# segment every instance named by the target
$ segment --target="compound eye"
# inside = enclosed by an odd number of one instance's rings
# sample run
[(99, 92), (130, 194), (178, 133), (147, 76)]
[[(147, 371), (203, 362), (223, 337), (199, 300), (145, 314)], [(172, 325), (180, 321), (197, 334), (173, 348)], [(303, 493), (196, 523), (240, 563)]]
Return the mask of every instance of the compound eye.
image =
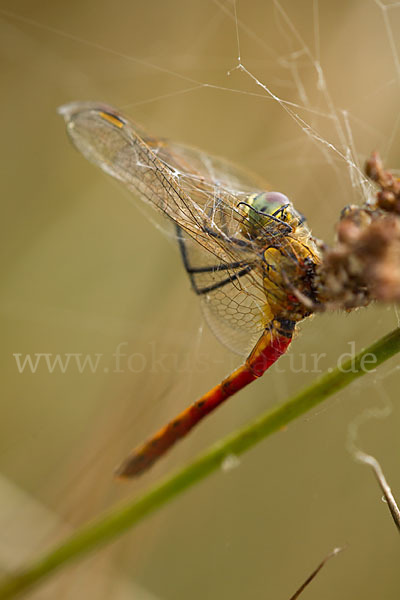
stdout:
[(272, 191), (273, 192), (267, 192), (265, 196), (267, 202), (276, 205), (286, 205), (290, 204), (288, 197), (281, 193)]

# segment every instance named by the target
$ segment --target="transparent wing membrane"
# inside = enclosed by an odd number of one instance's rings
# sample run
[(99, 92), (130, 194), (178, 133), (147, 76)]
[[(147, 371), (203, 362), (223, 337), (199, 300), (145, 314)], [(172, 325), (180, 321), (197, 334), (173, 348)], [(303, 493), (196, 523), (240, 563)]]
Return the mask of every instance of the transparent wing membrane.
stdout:
[(192, 150), (147, 137), (142, 130), (109, 107), (90, 103), (74, 103), (59, 109), (67, 122), (68, 132), (73, 142), (86, 158), (120, 181), (143, 200), (151, 204), (171, 219), (199, 243), (221, 260), (231, 262), (240, 251), (239, 247), (232, 248), (231, 237), (244, 240), (243, 225), (246, 215), (237, 206), (240, 200), (248, 195), (249, 191), (241, 191), (233, 186), (239, 184), (232, 176), (232, 180), (222, 179), (222, 168), (208, 157)]
[(105, 105), (86, 103), (73, 103), (59, 109), (67, 124), (67, 130), (74, 144), (90, 161), (121, 182), (136, 196), (162, 213), (175, 224), (183, 261), (194, 290), (201, 299), (206, 318), (218, 338), (230, 348), (241, 354), (249, 350), (270, 321), (284, 311), (288, 284), (297, 275), (299, 259), (312, 251), (307, 245), (302, 247), (302, 238), (309, 246), (309, 232), (303, 224), (303, 219), (285, 196), (276, 192), (266, 192), (263, 183), (225, 161), (211, 157), (195, 149), (151, 137), (112, 108)]
[(241, 355), (247, 355), (254, 345), (271, 318), (263, 289), (263, 283), (258, 263), (252, 264), (243, 262), (229, 263), (218, 262), (214, 256), (207, 252), (197, 244), (182, 230), (178, 228), (177, 235), (184, 265), (190, 279), (193, 289), (200, 299), (203, 312), (208, 324), (218, 339), (225, 345), (234, 352)]

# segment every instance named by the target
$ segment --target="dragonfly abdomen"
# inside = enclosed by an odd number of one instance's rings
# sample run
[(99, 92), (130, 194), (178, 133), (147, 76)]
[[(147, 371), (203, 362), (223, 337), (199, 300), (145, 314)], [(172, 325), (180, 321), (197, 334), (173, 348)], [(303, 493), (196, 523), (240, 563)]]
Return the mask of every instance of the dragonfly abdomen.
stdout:
[(118, 477), (135, 477), (146, 471), (180, 439), (182, 438), (202, 420), (230, 397), (263, 375), (265, 371), (285, 353), (291, 341), (295, 326), (295, 322), (287, 319), (275, 320), (268, 326), (244, 364), (227, 377), (220, 383), (182, 412), (143, 444), (134, 450), (115, 472)]

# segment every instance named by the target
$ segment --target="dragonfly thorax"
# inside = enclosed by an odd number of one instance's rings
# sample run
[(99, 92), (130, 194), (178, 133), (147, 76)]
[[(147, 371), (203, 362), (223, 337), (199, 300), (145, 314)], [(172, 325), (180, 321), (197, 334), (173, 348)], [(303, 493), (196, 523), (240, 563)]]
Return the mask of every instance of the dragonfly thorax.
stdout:
[(314, 280), (315, 268), (320, 261), (319, 251), (304, 218), (295, 208), (286, 196), (277, 192), (266, 192), (252, 195), (246, 203), (246, 213), (249, 223), (247, 224), (248, 232), (257, 243), (263, 259), (263, 285), (267, 300), (267, 305), (265, 309), (267, 319), (283, 318), (298, 321), (311, 313), (310, 306), (314, 304), (317, 300), (314, 288)]

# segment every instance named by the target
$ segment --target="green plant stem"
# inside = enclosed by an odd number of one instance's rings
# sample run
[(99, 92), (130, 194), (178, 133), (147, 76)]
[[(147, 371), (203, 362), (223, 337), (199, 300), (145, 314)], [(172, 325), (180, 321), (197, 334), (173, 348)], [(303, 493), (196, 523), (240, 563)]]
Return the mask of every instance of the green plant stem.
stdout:
[(0, 582), (0, 600), (14, 598), (31, 588), (56, 570), (79, 557), (100, 548), (138, 523), (172, 499), (219, 468), (228, 455), (240, 455), (271, 434), (311, 409), (358, 378), (373, 370), (400, 351), (400, 329), (396, 329), (336, 369), (328, 371), (299, 393), (240, 430), (217, 443), (186, 467), (174, 473), (142, 495), (126, 504), (117, 506), (83, 527), (49, 553), (19, 572), (9, 575)]

